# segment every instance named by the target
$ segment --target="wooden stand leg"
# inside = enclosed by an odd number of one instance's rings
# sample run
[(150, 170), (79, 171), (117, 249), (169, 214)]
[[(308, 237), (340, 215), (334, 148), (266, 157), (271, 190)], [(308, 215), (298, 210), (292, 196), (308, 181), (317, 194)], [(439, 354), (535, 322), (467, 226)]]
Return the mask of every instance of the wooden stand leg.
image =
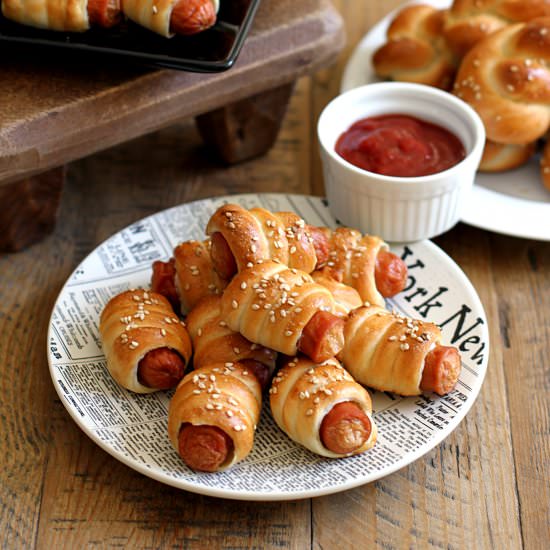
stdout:
[(55, 226), (65, 174), (65, 167), (59, 167), (21, 181), (0, 186), (0, 202), (3, 208), (3, 214), (0, 218), (0, 251), (16, 252), (40, 240), (52, 232)]
[(198, 129), (204, 141), (210, 146), (214, 147), (222, 159), (226, 162), (232, 164), (263, 154), (269, 150), (275, 141), (295, 83), (290, 83), (237, 102), (197, 117), (196, 121)]

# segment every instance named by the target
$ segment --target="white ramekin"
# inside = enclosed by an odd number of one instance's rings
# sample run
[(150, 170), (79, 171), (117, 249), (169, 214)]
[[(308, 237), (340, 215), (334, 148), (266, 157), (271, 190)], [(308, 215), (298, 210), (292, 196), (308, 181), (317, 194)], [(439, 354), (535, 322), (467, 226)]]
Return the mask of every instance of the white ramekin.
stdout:
[[(362, 232), (377, 235), (391, 242), (408, 242), (431, 238), (448, 230), (458, 222), (482, 155), (485, 139), (484, 125), (476, 112), (464, 102), (450, 94), (429, 86), (399, 82), (387, 82), (370, 84), (351, 90), (333, 99), (321, 113), (317, 128), (323, 167), (325, 187), (330, 210), (337, 220), (344, 225), (356, 228)], [(432, 175), (407, 178), (381, 175), (358, 168), (345, 160), (335, 152), (335, 145), (339, 136), (359, 119), (383, 114), (406, 114), (437, 124), (447, 129), (460, 139), (466, 151), (466, 156), (461, 162), (446, 170)]]

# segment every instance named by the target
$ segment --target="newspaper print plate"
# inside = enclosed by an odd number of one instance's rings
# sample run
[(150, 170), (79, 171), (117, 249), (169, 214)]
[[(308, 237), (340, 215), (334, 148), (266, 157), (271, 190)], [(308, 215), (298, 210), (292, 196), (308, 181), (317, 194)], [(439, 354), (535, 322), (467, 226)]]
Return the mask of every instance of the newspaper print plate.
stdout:
[[(478, 173), (466, 206), (462, 215), (462, 221), (470, 225), (498, 233), (519, 237), (550, 241), (550, 192), (542, 184), (539, 171), (540, 155), (535, 155), (525, 164), (513, 170), (495, 173)], [(343, 73), (340, 89), (341, 93), (359, 86), (375, 82), (380, 80), (374, 72), (371, 60), (372, 54), (385, 42), (387, 29), (394, 16), (403, 7), (398, 7), (371, 28), (356, 46), (347, 63)], [(438, 9), (443, 9), (451, 6), (451, 0), (415, 0), (407, 3), (418, 3), (429, 4)]]
[(234, 499), (259, 500), (288, 500), (317, 496), (346, 490), (381, 478), (407, 465), (431, 450), (455, 428), (470, 408), (479, 392), (487, 367), (489, 346), (486, 316), (476, 292), (459, 267), (435, 245), (428, 241), (392, 248), (408, 263), (409, 276), (406, 290), (387, 304), (408, 316), (428, 319), (441, 325), (446, 341), (460, 348), (463, 359), (463, 368), (456, 390), (444, 397), (429, 395), (413, 398), (403, 398), (387, 393), (373, 392), (373, 403), (379, 434), (377, 446), (362, 455), (336, 460), (321, 458), (295, 444), (275, 426), (266, 404), (256, 434), (254, 449), (247, 459), (225, 472), (210, 474), (193, 472), (184, 465), (169, 441), (166, 429), (168, 404), (173, 391), (138, 396), (118, 386), (108, 374), (98, 333), (99, 314), (109, 298), (128, 288), (149, 286), (152, 261), (169, 258), (175, 245), (183, 240), (204, 238), (204, 228), (211, 213), (224, 202), (236, 202), (246, 207), (261, 206), (274, 211), (293, 210), (313, 225), (336, 226), (323, 198), (276, 194), (249, 194), (202, 200), (172, 208), (139, 221), (117, 233), (95, 249), (75, 270), (62, 289), (52, 312), (48, 336), (48, 352), (51, 376), (59, 397), (76, 423), (92, 440), (117, 459), (145, 475), (172, 486), (201, 494)]

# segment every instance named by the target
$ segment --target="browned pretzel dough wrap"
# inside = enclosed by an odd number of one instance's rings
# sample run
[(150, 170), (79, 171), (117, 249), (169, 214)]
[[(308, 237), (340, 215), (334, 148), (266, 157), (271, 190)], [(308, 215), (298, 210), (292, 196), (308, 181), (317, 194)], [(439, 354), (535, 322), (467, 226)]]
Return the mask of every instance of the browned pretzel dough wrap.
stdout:
[(309, 274), (273, 261), (265, 261), (242, 271), (233, 279), (224, 292), (221, 303), (222, 315), (229, 328), (240, 333), (249, 340), (290, 356), (296, 355), (299, 350), (307, 354), (316, 361), (321, 361), (333, 356), (340, 350), (343, 343), (343, 320), (334, 315), (336, 304), (329, 290), (314, 282)]
[(222, 278), (229, 279), (238, 271), (245, 269), (259, 260), (277, 260), (283, 264), (309, 273), (315, 269), (317, 262), (314, 240), (309, 232), (307, 224), (296, 214), (289, 212), (280, 212), (274, 213), (262, 208), (253, 208), (249, 210), (235, 204), (226, 204), (217, 209), (208, 222), (206, 233), (212, 237), (212, 257), (215, 268)]
[(191, 372), (181, 381), (169, 405), (168, 422), (168, 433), (173, 446), (188, 466), (195, 470), (208, 471), (218, 471), (223, 470), (244, 459), (253, 448), (254, 434), (260, 413), (262, 400), (260, 384), (254, 375), (244, 366), (238, 363), (228, 365), (222, 363), (206, 366)]
[(194, 352), (193, 359), (193, 365), (195, 369), (215, 363), (241, 362), (247, 366), (257, 377), (263, 390), (267, 385), (275, 368), (277, 353), (269, 348), (250, 342), (239, 333), (231, 330), (221, 316), (221, 299), (217, 296), (208, 296), (199, 301), (187, 317), (186, 324), (192, 340)]
[(341, 227), (334, 230), (322, 228), (329, 241), (328, 260), (321, 270), (327, 276), (356, 289), (364, 302), (377, 305), (384, 306), (385, 302), (384, 297), (390, 297), (398, 293), (405, 287), (407, 276), (407, 268), (403, 261), (398, 256), (388, 251), (388, 245), (379, 237), (368, 235), (363, 235), (355, 229)]
[(452, 390), (457, 382), (461, 367), (460, 356), (456, 348), (441, 345), (442, 333), (436, 324), (410, 319), (376, 306), (358, 308), (351, 313), (345, 327), (345, 346), (339, 357), (346, 368), (358, 382), (378, 390), (393, 392), (404, 396), (433, 391), (442, 395)]
[(210, 256), (210, 240), (202, 241), (191, 240), (179, 244), (174, 250), (174, 257), (168, 262), (162, 262), (158, 261), (153, 263), (152, 289), (166, 296), (171, 302), (174, 308), (185, 315), (205, 296), (220, 294), (227, 283), (221, 279), (214, 270)]
[(335, 314), (345, 318), (352, 310), (362, 306), (363, 302), (357, 290), (328, 276), (324, 270), (321, 270), (310, 273), (315, 282), (323, 286), (329, 290), (335, 299), (336, 305)]
[[(190, 338), (184, 325), (176, 316), (168, 301), (162, 295), (149, 291), (139, 289), (122, 292), (111, 299), (101, 313), (99, 329), (108, 369), (115, 380), (126, 389), (139, 393), (149, 393), (157, 390), (175, 386), (181, 379), (192, 352)], [(146, 379), (160, 382), (153, 387), (144, 383)]]
[(24, 25), (58, 31), (77, 32), (87, 31), (93, 25), (108, 28), (118, 23), (121, 15), (119, 0), (2, 0), (1, 4), (3, 16)]
[(447, 44), (443, 34), (443, 26), (445, 14), (445, 10), (438, 10), (429, 5), (417, 4), (402, 8), (392, 21), (387, 32), (387, 42), (374, 52), (372, 60), (374, 70), (381, 77), (399, 81), (405, 81), (419, 83), (433, 86), (447, 90), (451, 88), (456, 70), (456, 60)]
[(374, 446), (376, 440), (377, 432), (372, 415), (372, 406), (370, 397), (367, 391), (353, 379), (337, 360), (333, 358), (321, 364), (316, 364), (304, 357), (300, 356), (289, 360), (278, 372), (273, 380), (270, 390), (270, 404), (273, 417), (278, 426), (293, 440), (319, 455), (334, 458), (359, 454)]
[(219, 6), (219, 0), (123, 0), (123, 11), (128, 18), (154, 32), (168, 38), (172, 37), (176, 34), (191, 35), (205, 30), (216, 23), (216, 16)]

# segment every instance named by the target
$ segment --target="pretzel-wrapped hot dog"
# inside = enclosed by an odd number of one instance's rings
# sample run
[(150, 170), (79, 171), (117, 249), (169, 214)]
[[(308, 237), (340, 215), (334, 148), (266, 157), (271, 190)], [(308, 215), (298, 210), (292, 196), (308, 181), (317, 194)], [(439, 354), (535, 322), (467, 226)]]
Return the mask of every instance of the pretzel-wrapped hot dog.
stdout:
[(175, 310), (185, 315), (205, 296), (220, 294), (227, 283), (220, 278), (214, 270), (210, 257), (210, 240), (202, 241), (191, 240), (179, 244), (174, 250), (174, 257), (168, 262), (157, 261), (153, 263), (153, 272), (151, 286), (153, 290), (162, 294), (170, 301)]
[(345, 345), (340, 357), (345, 367), (358, 382), (378, 390), (393, 392), (404, 396), (417, 395), (423, 392), (435, 392), (442, 396), (454, 388), (461, 370), (461, 361), (458, 349), (441, 344), (442, 337), (441, 330), (435, 324), (407, 318), (376, 306), (358, 308), (351, 313), (345, 327)]
[(108, 369), (115, 380), (126, 389), (139, 393), (148, 393), (161, 389), (168, 389), (176, 386), (183, 377), (185, 369), (192, 352), (190, 338), (186, 329), (174, 313), (168, 301), (161, 295), (150, 291), (140, 290), (128, 290), (112, 298), (101, 312), (99, 328)]
[(214, 25), (216, 21), (216, 16), (219, 6), (218, 0), (123, 0), (123, 11), (128, 18), (154, 32), (168, 38), (172, 37), (177, 34), (182, 35), (192, 35), (203, 31)]
[(208, 296), (199, 301), (187, 317), (186, 322), (192, 341), (194, 350), (193, 363), (195, 369), (215, 363), (240, 362), (256, 375), (263, 390), (268, 385), (275, 366), (277, 353), (270, 349), (246, 340), (240, 333), (230, 330), (221, 315), (220, 296)]
[(260, 413), (261, 405), (261, 388), (257, 379), (246, 367), (238, 363), (228, 364), (221, 363), (206, 366), (191, 372), (181, 381), (169, 405), (168, 424), (168, 433), (173, 446), (187, 465), (194, 470), (212, 472), (226, 469), (245, 458), (253, 448), (254, 434)]
[(317, 362), (325, 360), (339, 352), (343, 344), (343, 320), (335, 315), (336, 303), (330, 291), (314, 282), (311, 276), (296, 269), (290, 269), (282, 264), (271, 261), (265, 261), (246, 269), (235, 276), (224, 292), (221, 303), (222, 316), (232, 330), (240, 332), (247, 339), (287, 355), (294, 356), (300, 350)]
[(407, 277), (407, 268), (403, 260), (388, 250), (388, 245), (379, 237), (367, 235), (363, 235), (355, 229), (341, 227), (334, 230), (322, 228), (327, 236), (329, 244), (328, 253), (328, 260), (325, 265), (321, 266), (321, 271), (327, 276), (356, 289), (363, 301), (384, 307), (385, 302), (384, 298), (393, 296), (405, 288)]
[(1, 0), (2, 12), (5, 17), (24, 25), (58, 31), (77, 32), (87, 31), (91, 26), (98, 26), (106, 28), (111, 27), (119, 22), (121, 17), (120, 0)]
[(328, 276), (323, 270), (318, 271), (314, 271), (311, 275), (315, 282), (323, 286), (329, 290), (335, 299), (336, 305), (336, 309), (335, 314), (341, 317), (347, 317), (352, 310), (362, 306), (363, 302), (357, 290)]
[[(215, 269), (223, 279), (230, 279), (235, 273), (244, 269), (260, 260), (276, 260), (286, 265), (309, 273), (314, 270), (318, 262), (316, 250), (322, 250), (322, 243), (316, 243), (310, 232), (310, 227), (296, 214), (289, 212), (280, 212), (274, 213), (262, 208), (254, 208), (247, 210), (237, 204), (227, 204), (217, 209), (208, 222), (206, 233), (212, 237), (211, 253)], [(321, 234), (317, 239), (324, 239)]]
[(274, 420), (283, 431), (293, 440), (319, 455), (334, 458), (359, 454), (375, 445), (377, 432), (373, 419), (371, 399), (367, 391), (355, 381), (336, 359), (332, 358), (321, 364), (316, 364), (304, 357), (298, 357), (289, 360), (278, 372), (273, 381), (270, 391), (270, 404)]

